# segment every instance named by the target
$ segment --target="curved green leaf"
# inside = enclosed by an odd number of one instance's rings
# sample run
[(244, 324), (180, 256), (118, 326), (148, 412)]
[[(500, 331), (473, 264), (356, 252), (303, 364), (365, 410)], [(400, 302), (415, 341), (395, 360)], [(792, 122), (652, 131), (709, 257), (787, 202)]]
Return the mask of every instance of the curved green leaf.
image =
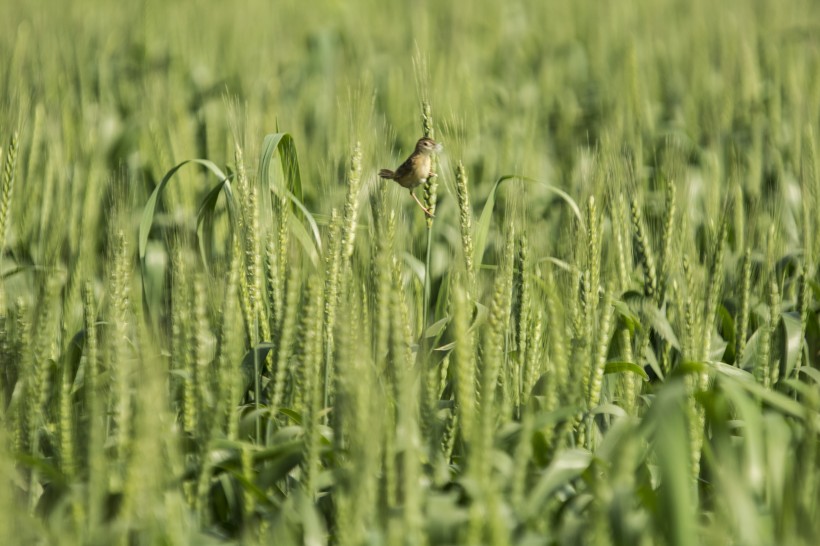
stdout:
[(589, 411), (590, 415), (612, 415), (616, 417), (626, 417), (628, 414), (624, 409), (617, 405), (613, 403), (604, 403), (594, 408)]
[[(259, 165), (259, 178), (264, 190), (269, 190), (274, 188), (287, 190), (295, 197), (294, 204), (303, 200), (301, 174), (294, 140), (289, 133), (279, 132), (265, 135)], [(276, 186), (270, 167), (277, 152), (285, 179), (285, 185), (281, 187)]]
[(740, 381), (755, 382), (755, 379), (753, 374), (747, 371), (725, 363), (717, 361), (707, 361), (706, 363), (714, 369), (717, 373)]
[[(532, 491), (526, 504), (530, 509), (534, 511), (543, 506), (545, 502), (552, 493), (561, 487), (568, 484), (580, 476), (589, 466), (592, 461), (592, 455), (589, 451), (578, 449), (568, 449), (558, 453), (540, 477)], [(527, 516), (535, 516), (534, 512)]]
[(717, 308), (717, 312), (722, 339), (726, 341), (727, 345), (725, 349), (725, 353), (721, 355), (723, 360), (730, 362), (735, 362), (735, 351), (736, 343), (735, 334), (736, 330), (735, 325), (734, 318), (724, 305), (720, 304)]
[(440, 335), (444, 330), (450, 321), (451, 317), (448, 315), (437, 321), (428, 327), (424, 334), (424, 338), (432, 338)]
[(86, 331), (84, 328), (74, 335), (69, 343), (67, 348), (63, 355), (63, 361), (62, 365), (64, 373), (69, 373), (71, 378), (72, 385), (71, 394), (73, 395), (82, 389), (84, 382), (84, 374), (80, 374), (81, 359), (85, 345)]
[(694, 373), (697, 374), (704, 373), (708, 373), (709, 368), (707, 362), (703, 361), (682, 361), (674, 368), (671, 375), (678, 376), (686, 375)]
[(488, 197), (476, 226), (475, 243), (474, 249), (475, 253), (474, 263), (480, 267), (482, 263), (489, 234), (490, 224), (495, 203), (496, 191), (500, 184), (507, 180), (518, 178), (516, 175), (507, 175), (501, 177), (496, 181), (491, 189)]
[(800, 352), (803, 346), (802, 330), (799, 313), (790, 312), (781, 314), (781, 322), (783, 329), (784, 336), (782, 349), (784, 377), (790, 377), (795, 367)]
[(806, 375), (819, 385), (820, 385), (820, 370), (806, 366), (800, 368), (800, 372)]
[(639, 332), (643, 330), (639, 317), (624, 301), (618, 300), (614, 300), (612, 303), (614, 309), (616, 313), (621, 319), (623, 323), (632, 335), (637, 331)]
[[(474, 301), (475, 307), (476, 305), (475, 317), (467, 332), (473, 333), (486, 321), (489, 311), (489, 309), (478, 301)], [(455, 346), (455, 342), (451, 342), (434, 349), (436, 351), (449, 351)]]
[(401, 256), (404, 261), (409, 268), (418, 279), (420, 284), (424, 285), (425, 274), (425, 270), (424, 263), (420, 260), (408, 252), (402, 252)]
[(301, 214), (295, 215), (297, 219), (302, 218), (306, 219), (311, 229), (316, 248), (317, 253), (321, 253), (322, 249), (322, 243), (319, 228), (313, 216), (300, 200), (300, 199), (290, 192), (288, 192), (287, 196), (292, 202)]
[(576, 268), (572, 265), (565, 261), (552, 256), (547, 256), (536, 260), (536, 263), (548, 262), (563, 270), (571, 273), (575, 272)]
[(695, 373), (709, 373), (713, 376), (724, 381), (732, 381), (735, 385), (739, 386), (768, 406), (777, 411), (802, 419), (807, 418), (808, 409), (798, 402), (779, 392), (769, 389), (758, 383), (750, 372), (722, 362), (712, 361), (685, 361), (678, 366), (675, 372), (676, 374)]
[(220, 181), (224, 181), (228, 178), (212, 161), (201, 159), (192, 159), (184, 161), (177, 165), (167, 172), (161, 181), (156, 187), (147, 201), (142, 214), (139, 228), (138, 247), (141, 264), (144, 266), (145, 254), (151, 228), (153, 224), (157, 203), (160, 196), (171, 179), (179, 169), (188, 164), (198, 164), (205, 167), (218, 177)]
[(218, 183), (205, 197), (200, 205), (197, 215), (197, 236), (201, 259), (204, 266), (208, 271), (208, 260), (207, 256), (208, 250), (213, 248), (213, 226), (216, 206), (218, 201), (219, 195), (224, 191), (230, 224), (230, 229), (232, 234), (236, 221), (236, 205), (229, 180), (234, 175), (231, 175)]
[(799, 402), (779, 392), (768, 389), (756, 382), (748, 381), (739, 381), (736, 383), (746, 389), (749, 393), (774, 410), (778, 411), (783, 414), (787, 414), (800, 419), (806, 419), (810, 414), (810, 410)]
[(315, 240), (312, 240), (305, 227), (295, 215), (290, 215), (288, 224), (292, 234), (305, 250), (311, 262), (314, 266), (318, 266), (319, 260), (319, 251), (316, 246)]
[[(312, 233), (315, 249), (306, 248), (314, 265), (318, 260), (318, 256), (322, 250), (322, 245), (320, 233), (317, 222), (303, 203), (303, 196), (301, 174), (294, 138), (289, 133), (281, 132), (267, 134), (264, 138), (259, 164), (259, 180), (262, 190), (262, 195), (269, 196), (273, 193), (286, 196), (292, 202), (294, 215), (301, 225), (301, 220), (307, 220)], [(271, 166), (277, 156), (279, 159), (285, 183), (277, 183)], [(294, 233), (303, 246), (310, 240), (304, 237), (305, 233)], [(307, 232), (303, 229), (295, 228), (299, 232)], [(295, 227), (295, 223), (290, 222), (291, 229)]]
[(146, 252), (148, 244), (148, 240), (153, 223), (158, 201), (161, 195), (172, 178), (183, 166), (190, 164), (197, 164), (205, 167), (220, 179), (220, 183), (227, 180), (226, 175), (212, 161), (201, 159), (191, 159), (180, 163), (168, 171), (160, 182), (155, 188), (145, 205), (141, 218), (139, 227), (138, 244), (138, 250), (140, 262), (140, 271), (142, 283), (142, 289), (143, 303), (150, 316), (150, 309), (148, 309), (148, 296), (146, 290), (146, 283), (145, 279), (146, 271)]
[(645, 381), (649, 381), (649, 377), (643, 368), (634, 362), (624, 361), (613, 361), (605, 363), (604, 373), (609, 374), (629, 372), (633, 373), (641, 377)]
[(680, 344), (668, 319), (662, 311), (656, 307), (647, 305), (645, 311), (652, 327), (662, 338), (674, 348), (680, 350)]
[(475, 243), (475, 256), (474, 263), (481, 267), (486, 247), (489, 234), (489, 229), (496, 198), (496, 191), (501, 183), (513, 179), (518, 179), (524, 181), (537, 183), (561, 197), (570, 207), (577, 218), (580, 225), (584, 224), (580, 209), (573, 199), (564, 191), (551, 185), (526, 176), (516, 175), (504, 175), (497, 179), (492, 187), (476, 226)]

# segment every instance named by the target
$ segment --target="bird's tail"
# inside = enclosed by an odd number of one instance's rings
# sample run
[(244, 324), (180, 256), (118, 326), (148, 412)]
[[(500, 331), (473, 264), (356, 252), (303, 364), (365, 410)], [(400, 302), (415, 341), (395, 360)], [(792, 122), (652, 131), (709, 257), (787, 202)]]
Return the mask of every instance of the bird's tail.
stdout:
[(395, 175), (394, 171), (387, 169), (381, 169), (379, 172), (379, 177), (385, 179), (393, 179), (394, 175)]

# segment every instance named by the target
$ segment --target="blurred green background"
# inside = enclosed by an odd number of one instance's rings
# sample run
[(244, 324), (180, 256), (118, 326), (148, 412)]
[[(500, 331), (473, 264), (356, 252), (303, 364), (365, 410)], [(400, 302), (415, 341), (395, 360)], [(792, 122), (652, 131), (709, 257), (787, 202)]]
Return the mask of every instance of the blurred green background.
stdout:
[[(464, 0), (456, 2), (239, 2), (230, 6), (208, 2), (6, 2), (2, 7), (2, 127), (6, 134), (22, 123), (33, 152), (21, 168), (35, 167), (26, 190), (16, 192), (13, 210), (23, 232), (39, 229), (48, 239), (78, 229), (80, 216), (93, 230), (95, 214), (76, 206), (69, 222), (50, 207), (82, 198), (84, 191), (100, 197), (114, 172), (147, 192), (174, 163), (199, 156), (223, 165), (232, 160), (234, 134), (253, 158), (263, 135), (279, 128), (294, 135), (303, 163), (305, 196), (310, 210), (323, 215), (339, 203), (344, 160), (355, 140), (363, 144), (365, 178), (372, 182), (379, 167), (394, 166), (409, 153), (420, 134), (420, 98), (429, 98), (438, 137), (446, 145), (442, 207), (454, 209), (451, 180), (454, 162), (464, 160), (480, 203), (493, 181), (503, 174), (524, 174), (569, 191), (580, 203), (596, 183), (589, 169), (591, 153), (615, 150), (639, 156), (638, 183), (648, 180), (660, 160), (658, 151), (670, 138), (683, 148), (705, 179), (704, 187), (692, 188), (695, 208), (717, 213), (720, 182), (734, 167), (751, 169), (750, 177), (737, 176), (752, 205), (774, 206), (782, 196), (765, 196), (765, 172), (781, 167), (796, 172), (794, 132), (818, 118), (818, 6), (812, 1), (768, 1), (493, 2)], [(45, 215), (34, 214), (49, 188), (55, 199), (46, 198)], [(545, 204), (537, 198), (531, 214), (542, 216)], [(61, 184), (66, 177), (83, 183)]]

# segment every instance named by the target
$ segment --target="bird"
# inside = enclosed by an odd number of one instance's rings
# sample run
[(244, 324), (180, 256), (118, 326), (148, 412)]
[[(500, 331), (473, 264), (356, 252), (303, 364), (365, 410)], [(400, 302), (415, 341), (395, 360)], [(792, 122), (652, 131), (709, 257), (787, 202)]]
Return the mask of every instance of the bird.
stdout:
[(383, 179), (393, 180), (410, 191), (411, 196), (428, 216), (434, 216), (419, 200), (414, 194), (414, 189), (423, 184), (430, 178), (436, 177), (438, 173), (432, 172), (432, 154), (441, 150), (442, 146), (431, 138), (423, 137), (416, 144), (414, 152), (394, 171), (389, 169), (381, 169), (378, 176)]

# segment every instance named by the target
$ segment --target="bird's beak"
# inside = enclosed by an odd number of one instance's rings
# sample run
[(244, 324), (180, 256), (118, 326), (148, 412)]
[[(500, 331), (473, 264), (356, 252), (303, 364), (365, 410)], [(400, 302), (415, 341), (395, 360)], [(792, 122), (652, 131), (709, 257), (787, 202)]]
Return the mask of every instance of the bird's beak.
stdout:
[(437, 143), (434, 148), (434, 151), (437, 152), (437, 153), (442, 151), (444, 147), (443, 146), (441, 143)]

